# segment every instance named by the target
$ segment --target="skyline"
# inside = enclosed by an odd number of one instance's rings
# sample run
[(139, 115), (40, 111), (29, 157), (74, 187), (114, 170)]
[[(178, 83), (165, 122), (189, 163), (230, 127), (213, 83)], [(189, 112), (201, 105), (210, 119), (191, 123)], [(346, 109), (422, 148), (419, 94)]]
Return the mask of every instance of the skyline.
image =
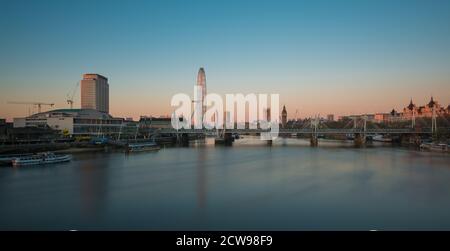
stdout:
[[(450, 3), (444, 1), (431, 4), (419, 1), (376, 2), (345, 1), (350, 4), (332, 2), (254, 1), (191, 1), (162, 1), (122, 3), (118, 1), (97, 2), (79, 1), (68, 2), (54, 1), (15, 1), (3, 3), (0, 13), (0, 23), (7, 35), (0, 42), (0, 102), (2, 106), (0, 117), (9, 119), (28, 115), (25, 106), (7, 105), (7, 101), (35, 101), (56, 103), (54, 108), (69, 108), (65, 97), (74, 87), (84, 73), (93, 72), (107, 76), (110, 84), (110, 113), (115, 116), (137, 118), (141, 115), (168, 115), (173, 111), (169, 99), (176, 93), (191, 93), (199, 67), (204, 67), (208, 78), (208, 91), (223, 95), (227, 93), (280, 93), (280, 106), (286, 105), (289, 119), (295, 117), (295, 110), (299, 109), (299, 117), (330, 114), (341, 115), (384, 112), (405, 107), (412, 98), (416, 104), (426, 104), (432, 96), (446, 107), (450, 102), (450, 32), (447, 27), (450, 22)], [(74, 107), (80, 107), (80, 89), (76, 93)]]

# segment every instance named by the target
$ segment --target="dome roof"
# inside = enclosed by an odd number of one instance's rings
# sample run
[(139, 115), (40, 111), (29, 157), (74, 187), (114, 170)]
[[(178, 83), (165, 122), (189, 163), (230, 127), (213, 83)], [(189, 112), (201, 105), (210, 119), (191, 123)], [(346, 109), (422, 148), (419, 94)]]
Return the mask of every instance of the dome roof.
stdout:
[(56, 109), (31, 115), (30, 117), (33, 118), (59, 117), (73, 117), (80, 118), (101, 119), (109, 119), (113, 118), (112, 116), (106, 113), (102, 112), (92, 109)]

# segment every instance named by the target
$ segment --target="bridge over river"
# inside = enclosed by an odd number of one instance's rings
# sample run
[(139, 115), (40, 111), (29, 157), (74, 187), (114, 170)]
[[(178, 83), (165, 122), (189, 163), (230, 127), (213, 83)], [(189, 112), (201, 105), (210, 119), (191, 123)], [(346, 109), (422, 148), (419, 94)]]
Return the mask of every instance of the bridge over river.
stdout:
[[(370, 129), (366, 128), (343, 128), (339, 129), (311, 127), (312, 128), (279, 128), (277, 136), (296, 135), (308, 135), (311, 140), (311, 146), (318, 146), (318, 135), (346, 135), (355, 140), (355, 145), (363, 145), (366, 141), (367, 136), (382, 135), (389, 137), (396, 137), (403, 141), (406, 140), (415, 144), (420, 144), (422, 136), (427, 135), (432, 136), (436, 131), (450, 133), (450, 128), (438, 128), (434, 130), (431, 128), (374, 128)], [(265, 133), (271, 133), (270, 129), (241, 129), (237, 128), (231, 129), (181, 129), (166, 128), (155, 130), (153, 133), (154, 137), (160, 134), (172, 134), (176, 135), (180, 142), (186, 143), (189, 139), (189, 135), (200, 136), (215, 136), (218, 143), (231, 144), (233, 140), (233, 134), (248, 135), (259, 135)], [(273, 144), (270, 137), (266, 139), (269, 145)]]
[[(364, 129), (357, 128), (343, 129), (331, 129), (297, 128), (280, 128), (278, 131), (279, 134), (381, 134), (385, 135), (394, 134), (431, 134), (432, 132), (431, 128), (424, 128), (420, 130), (414, 129)], [(181, 129), (177, 130), (172, 128), (157, 129), (154, 133), (177, 134), (205, 134), (209, 135), (218, 133), (218, 129)], [(257, 134), (270, 132), (270, 130), (264, 129), (225, 129), (225, 133), (250, 134)], [(446, 131), (450, 131), (450, 128), (445, 128)], [(219, 129), (219, 131), (223, 131), (223, 129)]]

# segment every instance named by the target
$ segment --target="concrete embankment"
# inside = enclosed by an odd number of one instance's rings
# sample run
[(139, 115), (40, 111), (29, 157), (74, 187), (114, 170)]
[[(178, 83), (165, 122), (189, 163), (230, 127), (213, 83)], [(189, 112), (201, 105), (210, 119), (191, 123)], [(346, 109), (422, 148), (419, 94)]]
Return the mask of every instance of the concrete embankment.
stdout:
[(4, 145), (0, 145), (0, 154), (11, 154), (32, 153), (49, 151), (60, 152), (72, 152), (99, 151), (104, 150), (104, 146), (95, 146), (90, 144), (84, 143), (48, 143), (42, 144), (24, 144)]
[(65, 153), (67, 154), (72, 153), (76, 153), (93, 152), (98, 152), (105, 151), (108, 149), (105, 147), (87, 147), (79, 148), (71, 147), (71, 148), (56, 150), (53, 152), (58, 153)]

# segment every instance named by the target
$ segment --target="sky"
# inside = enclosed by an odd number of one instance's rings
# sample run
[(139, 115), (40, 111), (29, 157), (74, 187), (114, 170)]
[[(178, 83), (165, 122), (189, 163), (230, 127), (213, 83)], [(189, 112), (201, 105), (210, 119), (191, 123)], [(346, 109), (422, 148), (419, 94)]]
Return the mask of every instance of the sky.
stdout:
[[(443, 105), (450, 105), (450, 1), (374, 1), (365, 0), (353, 1), (310, 1), (222, 0), (204, 1), (198, 0), (130, 1), (114, 0), (38, 0), (34, 1), (14, 0), (0, 0), (0, 118), (22, 117), (38, 109), (21, 105), (11, 105), (7, 101), (32, 101), (55, 103), (55, 108), (69, 108), (65, 96), (75, 88), (83, 73), (98, 73), (108, 77), (110, 86), (110, 112), (113, 116), (138, 118), (142, 115), (170, 115), (174, 109), (170, 105), (171, 96), (178, 93), (186, 93), (192, 96), (198, 68), (205, 67), (208, 92), (223, 95), (230, 93), (280, 93), (280, 105), (286, 105), (289, 118), (331, 114), (340, 115), (387, 112), (394, 108), (400, 111), (412, 98), (416, 104), (423, 105), (433, 96)], [(74, 107), (80, 107), (80, 91), (76, 90)]]

